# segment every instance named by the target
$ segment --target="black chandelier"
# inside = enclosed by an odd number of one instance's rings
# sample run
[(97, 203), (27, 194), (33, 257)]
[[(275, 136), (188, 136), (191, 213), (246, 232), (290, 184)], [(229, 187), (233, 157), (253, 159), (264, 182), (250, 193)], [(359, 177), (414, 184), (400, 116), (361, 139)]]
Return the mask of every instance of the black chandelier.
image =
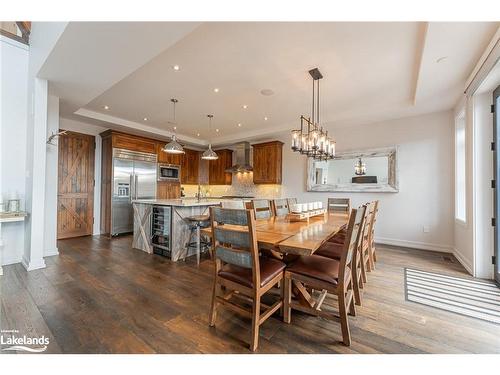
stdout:
[(307, 118), (304, 116), (300, 116), (300, 130), (292, 130), (292, 150), (295, 151), (319, 161), (333, 159), (335, 156), (335, 141), (328, 136), (328, 131), (324, 130), (320, 123), (320, 101), (319, 80), (324, 78), (317, 67), (309, 71), (309, 73), (313, 79), (313, 89), (312, 112), (311, 117)]

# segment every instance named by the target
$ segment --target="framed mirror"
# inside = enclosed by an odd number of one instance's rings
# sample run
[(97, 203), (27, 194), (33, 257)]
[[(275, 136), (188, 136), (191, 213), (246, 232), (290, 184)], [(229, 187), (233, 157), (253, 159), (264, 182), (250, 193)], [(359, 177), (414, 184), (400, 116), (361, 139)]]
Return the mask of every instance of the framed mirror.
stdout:
[(326, 161), (318, 161), (308, 158), (307, 177), (307, 191), (330, 192), (399, 192), (397, 160), (398, 146), (382, 148), (346, 152), (337, 154), (334, 159)]

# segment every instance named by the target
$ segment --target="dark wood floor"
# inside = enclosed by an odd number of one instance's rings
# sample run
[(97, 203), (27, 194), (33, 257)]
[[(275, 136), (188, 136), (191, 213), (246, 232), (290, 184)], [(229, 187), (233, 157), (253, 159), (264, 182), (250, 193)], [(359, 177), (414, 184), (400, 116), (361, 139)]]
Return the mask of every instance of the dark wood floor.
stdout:
[[(208, 321), (213, 265), (206, 257), (198, 269), (193, 260), (173, 264), (167, 259), (131, 249), (131, 237), (122, 237), (111, 240), (97, 236), (59, 241), (60, 255), (46, 259), (47, 268), (27, 273), (21, 265), (6, 266), (1, 279), (1, 311), (0, 322), (2, 329), (18, 329), (20, 334), (50, 337), (49, 353), (249, 353), (247, 345), (251, 322), (228, 311), (220, 310), (216, 328), (209, 328)], [(500, 326), (405, 301), (403, 282), (403, 267), (412, 267), (457, 275), (467, 276), (461, 265), (450, 255), (408, 249), (381, 247), (376, 270), (369, 275), (369, 280), (358, 315), (350, 320), (353, 343), (349, 348), (339, 343), (341, 336), (339, 324), (293, 311), (291, 326), (284, 324), (277, 317), (269, 319), (261, 328), (259, 353), (500, 353)]]

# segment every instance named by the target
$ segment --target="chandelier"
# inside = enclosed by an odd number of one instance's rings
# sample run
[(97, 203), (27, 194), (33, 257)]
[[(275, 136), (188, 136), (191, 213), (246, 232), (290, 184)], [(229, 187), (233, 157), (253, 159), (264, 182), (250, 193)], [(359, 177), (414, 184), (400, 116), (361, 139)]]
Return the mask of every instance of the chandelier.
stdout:
[(309, 71), (309, 73), (313, 79), (312, 115), (308, 119), (304, 116), (300, 116), (300, 130), (292, 130), (292, 150), (299, 153), (307, 156), (319, 161), (333, 159), (335, 155), (335, 141), (328, 136), (328, 132), (320, 124), (320, 99), (319, 80), (324, 78), (317, 67)]
[(362, 161), (361, 156), (358, 161), (355, 165), (355, 175), (360, 176), (362, 176), (366, 174), (366, 164)]

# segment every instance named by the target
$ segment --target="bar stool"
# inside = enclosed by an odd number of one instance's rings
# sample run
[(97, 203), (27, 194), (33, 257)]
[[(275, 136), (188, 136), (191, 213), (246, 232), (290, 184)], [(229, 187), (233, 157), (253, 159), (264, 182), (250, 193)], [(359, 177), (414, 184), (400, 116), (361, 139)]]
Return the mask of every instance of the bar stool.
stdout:
[[(188, 241), (186, 245), (188, 252), (191, 247), (196, 249), (197, 264), (199, 267), (200, 259), (201, 250), (206, 251), (210, 248), (210, 243), (207, 241), (201, 239), (200, 229), (205, 228), (210, 226), (210, 215), (193, 215), (184, 218), (184, 220), (188, 225), (190, 229), (190, 233)], [(191, 241), (194, 233), (195, 237), (195, 241)]]

